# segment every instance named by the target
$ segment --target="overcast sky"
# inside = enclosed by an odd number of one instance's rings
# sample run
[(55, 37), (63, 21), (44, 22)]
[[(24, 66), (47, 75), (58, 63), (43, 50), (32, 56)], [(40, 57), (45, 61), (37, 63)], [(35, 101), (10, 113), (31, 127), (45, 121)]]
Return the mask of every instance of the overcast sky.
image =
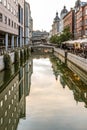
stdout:
[[(55, 16), (57, 11), (58, 11), (60, 17), (60, 13), (62, 9), (64, 6), (64, 4), (69, 11), (71, 7), (74, 7), (75, 3), (76, 0), (25, 0), (30, 3), (31, 10), (31, 14), (33, 19), (33, 26), (34, 30), (44, 30), (49, 31), (51, 30), (51, 26), (53, 22), (53, 20)], [(83, 1), (87, 1), (87, 0), (81, 0)]]

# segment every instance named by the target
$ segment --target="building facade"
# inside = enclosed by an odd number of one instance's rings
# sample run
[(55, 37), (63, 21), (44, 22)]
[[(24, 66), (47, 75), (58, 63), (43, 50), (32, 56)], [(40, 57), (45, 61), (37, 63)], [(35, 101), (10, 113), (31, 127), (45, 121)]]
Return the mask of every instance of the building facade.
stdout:
[[(26, 114), (26, 102), (25, 97), (29, 95), (31, 82), (31, 77), (33, 69), (33, 61), (32, 59), (28, 59), (30, 60), (22, 67), (20, 67), (19, 71), (15, 73), (15, 71), (14, 71), (12, 75), (8, 74), (6, 71), (2, 73), (0, 73), (0, 78), (1, 76), (0, 81), (0, 130), (15, 130), (17, 129), (20, 118), (25, 118)], [(8, 79), (6, 82), (7, 77)], [(14, 70), (16, 69), (12, 69)], [(2, 85), (1, 83), (2, 81)]]
[(25, 2), (25, 44), (28, 45), (29, 43), (29, 27), (30, 15), (30, 7), (29, 3)]
[(12, 48), (14, 49), (15, 46), (21, 46), (25, 43), (23, 42), (24, 36), (24, 0), (0, 0), (0, 46), (6, 47), (5, 48), (6, 50), (11, 47)]
[(75, 10), (74, 11), (71, 7), (71, 10), (67, 13), (63, 19), (64, 27), (65, 29), (65, 27), (69, 27), (70, 29), (71, 34), (72, 32), (73, 39), (74, 37), (74, 22)]
[(30, 4), (26, 2), (25, 3), (25, 45), (27, 45), (31, 43), (31, 40), (33, 28), (33, 20), (31, 16)]
[[(29, 24), (29, 39), (30, 39), (30, 45), (32, 43), (32, 33), (33, 33), (33, 20), (30, 14), (30, 22), (29, 22), (30, 24)], [(31, 14), (31, 13), (30, 13)]]
[(58, 35), (59, 33), (59, 27), (60, 19), (58, 15), (58, 12), (56, 12), (56, 17), (54, 19), (52, 26), (52, 35)]
[(67, 11), (66, 6), (63, 6), (65, 7), (61, 10), (60, 17), (60, 23), (59, 27), (59, 31), (61, 34), (64, 28), (64, 25), (63, 20), (64, 16), (68, 13), (68, 9)]
[(32, 42), (36, 44), (37, 43), (43, 43), (48, 41), (49, 33), (45, 31), (41, 31), (37, 30), (38, 31), (33, 31), (32, 36)]
[(75, 33), (74, 36), (75, 34), (75, 39), (87, 37), (87, 4), (85, 4), (85, 5), (80, 7), (79, 9), (75, 14)]
[[(18, 25), (18, 31), (19, 41), (19, 45), (20, 47), (24, 46), (24, 8), (25, 0), (18, 0), (18, 22), (19, 22)], [(17, 0), (13, 0), (16, 1), (17, 1)]]

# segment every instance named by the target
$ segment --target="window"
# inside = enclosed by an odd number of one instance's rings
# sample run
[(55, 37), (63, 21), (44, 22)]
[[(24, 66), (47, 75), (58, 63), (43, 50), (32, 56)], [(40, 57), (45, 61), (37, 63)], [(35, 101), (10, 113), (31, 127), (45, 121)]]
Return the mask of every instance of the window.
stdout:
[(13, 11), (12, 6), (11, 8), (11, 14)]
[(7, 130), (7, 127), (5, 127), (5, 130)]
[(7, 17), (5, 15), (5, 24), (7, 24)]
[(7, 109), (5, 112), (5, 116), (7, 116)]
[(10, 110), (11, 106), (9, 103), (9, 108)]
[(13, 100), (12, 98), (12, 105), (14, 101)]
[(16, 30), (16, 23), (14, 23), (14, 27)]
[(4, 6), (6, 7), (7, 4), (7, 0), (4, 0)]
[(87, 10), (86, 8), (85, 13), (87, 16)]
[(3, 124), (3, 118), (1, 116), (0, 123)]
[(87, 35), (87, 28), (85, 31), (85, 35)]
[(14, 126), (12, 126), (12, 130), (14, 130)]
[(14, 109), (14, 112), (16, 112), (16, 106)]
[(12, 89), (13, 92), (13, 85), (11, 89)]
[(85, 24), (87, 24), (87, 18), (85, 21)]
[(0, 0), (0, 3), (2, 3), (2, 0)]
[(11, 119), (9, 117), (9, 125), (11, 123)]
[(12, 22), (12, 28), (13, 26), (13, 20)]
[(13, 113), (11, 115), (13, 118)]
[(7, 7), (9, 11), (10, 9), (10, 4), (8, 2)]
[(4, 21), (3, 20), (2, 14), (0, 12), (0, 22)]
[(10, 27), (10, 19), (8, 19), (8, 24)]
[(16, 0), (16, 5), (18, 5), (18, 0)]
[(16, 95), (14, 95), (14, 99), (16, 99)]
[(16, 15), (16, 11), (14, 9), (14, 15)]
[(9, 95), (11, 95), (11, 91), (9, 89)]
[(3, 105), (3, 99), (0, 103), (1, 108)]
[(5, 96), (5, 102), (7, 99), (7, 93)]

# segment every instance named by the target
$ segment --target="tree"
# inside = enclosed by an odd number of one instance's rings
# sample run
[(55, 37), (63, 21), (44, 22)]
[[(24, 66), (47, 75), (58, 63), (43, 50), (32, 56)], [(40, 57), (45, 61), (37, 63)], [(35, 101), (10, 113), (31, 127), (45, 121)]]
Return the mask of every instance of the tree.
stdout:
[(68, 26), (66, 26), (63, 31), (64, 37), (65, 42), (66, 41), (72, 38), (72, 33), (70, 31), (70, 27)]
[(55, 35), (50, 38), (50, 42), (53, 43), (60, 45), (62, 42), (69, 40), (72, 38), (72, 35), (70, 31), (70, 27), (68, 25), (67, 28), (66, 26), (60, 36), (56, 35)]
[(50, 39), (50, 42), (53, 43), (57, 43), (58, 39), (58, 36), (57, 35), (53, 35)]

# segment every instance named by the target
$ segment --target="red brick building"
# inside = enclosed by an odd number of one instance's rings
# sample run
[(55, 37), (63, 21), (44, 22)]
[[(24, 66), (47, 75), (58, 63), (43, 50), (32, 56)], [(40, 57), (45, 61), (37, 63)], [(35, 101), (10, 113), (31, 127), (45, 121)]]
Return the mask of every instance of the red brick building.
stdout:
[(68, 26), (70, 27), (70, 32), (71, 32), (74, 38), (74, 20), (75, 10), (71, 9), (65, 16), (63, 19), (64, 28)]
[(86, 37), (87, 35), (87, 4), (85, 4), (85, 5), (79, 8), (79, 9), (75, 14), (75, 33), (74, 36), (75, 34), (75, 39), (82, 38)]

